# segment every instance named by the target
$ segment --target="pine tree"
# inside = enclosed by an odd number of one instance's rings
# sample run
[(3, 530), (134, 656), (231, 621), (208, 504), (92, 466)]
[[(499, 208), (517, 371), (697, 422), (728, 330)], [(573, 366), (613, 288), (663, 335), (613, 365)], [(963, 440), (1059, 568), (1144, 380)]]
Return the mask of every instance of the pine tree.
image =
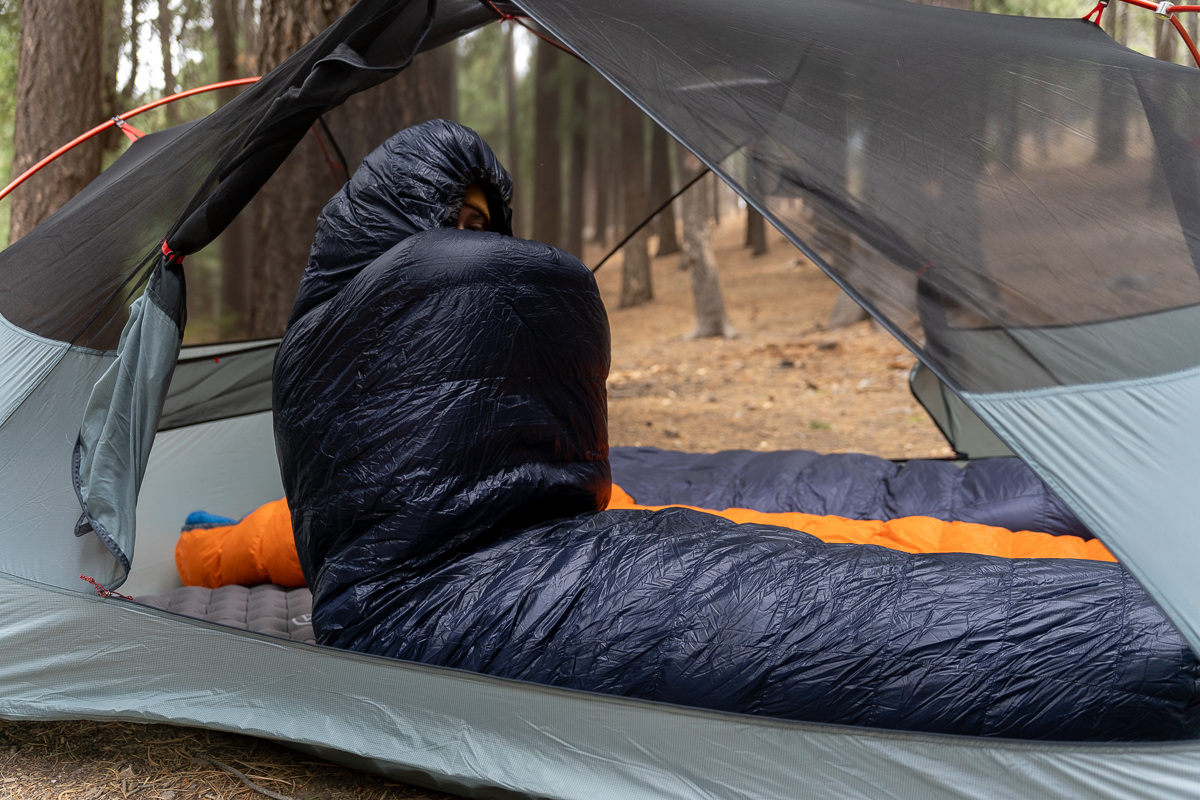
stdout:
[[(102, 70), (103, 4), (92, 0), (23, 0), (13, 143), (13, 176), (20, 174), (60, 145), (97, 124), (102, 118)], [(11, 196), (10, 244), (25, 235), (91, 182), (101, 170), (102, 141), (95, 137), (45, 167), (35, 181), (28, 182)]]
[[(644, 130), (646, 117), (633, 102), (620, 95), (617, 102), (617, 115), (620, 129), (621, 191), (624, 209), (623, 219), (625, 232), (631, 231), (642, 224), (648, 211), (646, 200), (646, 175)], [(653, 299), (652, 275), (648, 249), (648, 232), (643, 226), (622, 249), (624, 255), (620, 307), (627, 308), (643, 304)]]
[(535, 120), (534, 143), (534, 200), (533, 239), (558, 247), (562, 245), (562, 178), (560, 138), (560, 60), (558, 48), (539, 38), (535, 48)]

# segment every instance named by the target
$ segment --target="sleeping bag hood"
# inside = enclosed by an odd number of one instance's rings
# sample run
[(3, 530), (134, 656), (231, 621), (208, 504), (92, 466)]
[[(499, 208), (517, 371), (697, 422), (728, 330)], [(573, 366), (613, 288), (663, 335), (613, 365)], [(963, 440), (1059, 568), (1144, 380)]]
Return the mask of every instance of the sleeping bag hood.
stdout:
[(291, 324), (277, 355), (274, 389), (277, 444), (302, 567), (320, 607), (316, 624), (326, 632), (356, 626), (371, 616), (370, 597), (386, 597), (388, 586), (518, 527), (604, 508), (610, 491), (606, 428), (606, 388), (610, 349), (607, 318), (591, 272), (574, 257), (545, 245), (497, 233), (445, 230), (467, 185), (484, 179), (495, 196), (509, 199), (512, 184), (488, 147), (473, 131), (443, 120), (402, 131), (373, 153), (355, 177), (326, 207)]
[(492, 231), (511, 236), (512, 180), (487, 143), (470, 128), (445, 120), (434, 120), (400, 131), (366, 157), (349, 182), (326, 204), (319, 218), (313, 247), (289, 321), (289, 326), (314, 307), (337, 293), (351, 278), (386, 251), (416, 232), (454, 226), (468, 187), (475, 182), (482, 188), (488, 201)]

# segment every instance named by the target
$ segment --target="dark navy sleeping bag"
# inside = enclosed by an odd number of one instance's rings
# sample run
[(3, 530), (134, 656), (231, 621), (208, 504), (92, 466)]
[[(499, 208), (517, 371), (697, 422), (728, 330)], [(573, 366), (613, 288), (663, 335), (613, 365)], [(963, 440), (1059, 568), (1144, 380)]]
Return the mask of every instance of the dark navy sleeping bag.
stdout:
[(982, 459), (963, 465), (941, 460), (914, 460), (902, 464), (870, 455), (847, 453), (822, 455), (809, 451), (686, 453), (649, 447), (614, 447), (610, 454), (613, 481), (642, 505), (688, 505), (712, 509), (747, 508), (765, 512), (796, 512), (859, 519), (886, 520), (911, 516), (923, 516), (1090, 539), (1094, 538), (1083, 524), (1020, 459), (1012, 457)]
[[(742, 525), (690, 510), (603, 511), (610, 490), (605, 389), (610, 350), (606, 314), (590, 272), (574, 258), (549, 246), (501, 235), (441, 229), (462, 197), (464, 159), (495, 160), (473, 132), (441, 121), (400, 133), (378, 151), (323, 215), (322, 227), (369, 219), (377, 223), (371, 260), (340, 272), (326, 260), (355, 257), (321, 245), (339, 237), (318, 237), (310, 270), (340, 280), (305, 281), (323, 296), (302, 298), (276, 359), (274, 401), (277, 444), (302, 567), (314, 594), (313, 627), (321, 644), (534, 682), (728, 711), (893, 729), (1042, 739), (1141, 740), (1194, 737), (1200, 727), (1200, 663), (1136, 583), (1117, 564), (1066, 560), (1014, 560), (972, 555), (913, 555), (873, 546), (829, 545), (801, 532), (761, 525)], [(508, 199), (507, 177), (497, 171), (493, 191)], [(388, 206), (360, 207), (372, 192)], [(394, 183), (366, 185), (386, 173)]]

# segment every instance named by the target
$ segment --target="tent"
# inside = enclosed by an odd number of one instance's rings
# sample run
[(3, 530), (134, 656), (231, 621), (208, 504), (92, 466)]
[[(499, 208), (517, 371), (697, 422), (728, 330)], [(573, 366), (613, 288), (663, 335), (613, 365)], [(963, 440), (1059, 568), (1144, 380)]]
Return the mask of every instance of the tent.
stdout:
[[(173, 587), (171, 550), (182, 517), (201, 506), (242, 514), (282, 494), (268, 412), (272, 341), (180, 349), (185, 290), (179, 260), (210, 242), (240, 210), (322, 112), (400, 71), (412, 56), (515, 9), (467, 0), (361, 0), (340, 21), (235, 100), (207, 118), (145, 137), (86, 190), (0, 257), (0, 715), (8, 719), (115, 719), (168, 722), (270, 737), (337, 762), (476, 797), (1200, 798), (1200, 742), (1149, 744), (1049, 744), (901, 733), (724, 714), (552, 688), (339, 651), (205, 622), (93, 592), (80, 575), (136, 596)], [(713, 169), (917, 354), (927, 374), (914, 377), (962, 453), (986, 455), (1006, 446), (1026, 461), (1109, 547), (1200, 652), (1199, 493), (1200, 292), (1199, 71), (1148, 59), (1116, 44), (1091, 22), (991, 16), (887, 0), (553, 0), (519, 0), (519, 7), (589, 62)]]

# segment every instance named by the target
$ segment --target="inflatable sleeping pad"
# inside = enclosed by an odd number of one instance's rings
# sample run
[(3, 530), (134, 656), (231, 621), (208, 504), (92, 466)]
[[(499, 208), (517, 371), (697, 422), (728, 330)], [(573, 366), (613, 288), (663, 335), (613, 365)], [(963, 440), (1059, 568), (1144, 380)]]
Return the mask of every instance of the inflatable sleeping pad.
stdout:
[(508, 198), (508, 181), (478, 136), (452, 123), (433, 122), (402, 132), (376, 151), (322, 214), (322, 229), (363, 219), (391, 234), (359, 268), (338, 270), (326, 261), (358, 257), (322, 245), (338, 238), (319, 233), (309, 269), (342, 282), (323, 280), (320, 302), (302, 294), (275, 361), (274, 402), (277, 445), (301, 566), (313, 593), (313, 631), (323, 644), (521, 680), (735, 712), (905, 730), (1046, 739), (1141, 740), (1192, 737), (1200, 730), (1200, 664), (1151, 601), (1119, 565), (1094, 561), (910, 554), (873, 546), (826, 544), (800, 531), (728, 521), (687, 509), (603, 511), (611, 491), (606, 429), (607, 319), (592, 275), (579, 261), (554, 248), (501, 235), (440, 229), (464, 186), (483, 171), (496, 176), (491, 189)]

